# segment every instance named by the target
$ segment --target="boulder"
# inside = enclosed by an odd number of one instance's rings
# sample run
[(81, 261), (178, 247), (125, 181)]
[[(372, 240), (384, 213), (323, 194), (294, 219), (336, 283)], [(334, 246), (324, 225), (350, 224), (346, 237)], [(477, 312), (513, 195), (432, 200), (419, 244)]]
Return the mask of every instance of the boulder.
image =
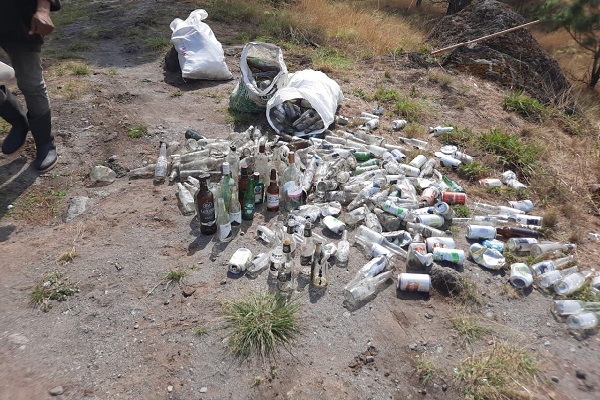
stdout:
[[(566, 105), (571, 103), (569, 95), (570, 84), (556, 61), (544, 52), (529, 30), (525, 28), (466, 46), (462, 46), (438, 55), (441, 59), (441, 65), (449, 69), (469, 73), (478, 77), (496, 82), (513, 90), (522, 90), (542, 102)], [(434, 49), (438, 49), (485, 36), (526, 23), (524, 18), (507, 5), (494, 0), (484, 0), (467, 7), (456, 14), (443, 17), (434, 27), (426, 40)]]

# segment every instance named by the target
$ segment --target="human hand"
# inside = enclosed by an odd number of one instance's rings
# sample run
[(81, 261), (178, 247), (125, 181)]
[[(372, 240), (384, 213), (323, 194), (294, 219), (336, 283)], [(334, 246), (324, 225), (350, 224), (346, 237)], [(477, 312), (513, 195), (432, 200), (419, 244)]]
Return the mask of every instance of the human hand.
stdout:
[(31, 20), (31, 24), (29, 34), (31, 35), (38, 34), (43, 37), (51, 33), (54, 29), (54, 25), (51, 19), (49, 10), (42, 9), (38, 9), (33, 15)]

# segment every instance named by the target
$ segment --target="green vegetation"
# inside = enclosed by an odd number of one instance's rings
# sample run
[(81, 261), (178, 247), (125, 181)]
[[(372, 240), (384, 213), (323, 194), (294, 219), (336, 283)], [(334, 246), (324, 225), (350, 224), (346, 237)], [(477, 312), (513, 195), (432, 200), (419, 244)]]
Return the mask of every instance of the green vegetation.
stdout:
[[(39, 187), (32, 187), (23, 195), (14, 201), (14, 208), (8, 211), (7, 215), (24, 219), (31, 222), (37, 221), (41, 221), (48, 218), (52, 218), (57, 216), (61, 205), (68, 192), (67, 188), (60, 189), (50, 188), (45, 190)], [(0, 188), (0, 206), (7, 207), (4, 197), (10, 194), (5, 192), (6, 188)]]
[(457, 168), (457, 172), (460, 176), (465, 178), (471, 181), (477, 181), (483, 178), (489, 177), (492, 173), (491, 169), (486, 165), (478, 161), (475, 161), (471, 163), (463, 163)]
[(401, 96), (395, 103), (393, 107), (393, 111), (398, 115), (403, 117), (411, 121), (419, 121), (424, 115), (425, 108), (425, 104), (423, 100), (409, 97), (405, 96)]
[(229, 335), (227, 345), (231, 354), (243, 360), (253, 356), (257, 356), (262, 359), (266, 359), (275, 356), (278, 350), (278, 346), (289, 346), (298, 332), (299, 321), (296, 315), (299, 305), (265, 292), (251, 294), (240, 301), (230, 301), (224, 304), (225, 320)]
[(129, 138), (140, 138), (147, 134), (147, 127), (142, 125), (135, 125), (137, 126), (130, 127), (127, 134)]
[(540, 122), (544, 120), (544, 119), (549, 113), (548, 107), (537, 100), (526, 95), (521, 92), (512, 92), (504, 98), (503, 103), (504, 108), (508, 111), (516, 112), (517, 113), (528, 119)]
[(496, 343), (491, 349), (481, 353), (475, 354), (460, 363), (457, 373), (456, 379), (462, 390), (467, 400), (501, 400), (521, 398), (529, 398), (528, 393), (523, 393), (523, 388), (528, 384), (532, 384), (538, 368), (537, 364), (525, 349), (521, 349), (505, 343)]
[(502, 132), (492, 128), (489, 132), (485, 132), (478, 136), (477, 141), (477, 145), (483, 150), (495, 155), (499, 163), (504, 170), (509, 169), (515, 171), (517, 175), (528, 176), (533, 173), (535, 166), (539, 163), (539, 158), (542, 148), (538, 146), (524, 142), (519, 136)]
[(480, 326), (475, 318), (464, 316), (459, 316), (452, 319), (450, 324), (451, 328), (455, 330), (462, 337), (464, 342), (470, 343), (481, 338), (483, 335), (489, 331), (487, 328)]
[(200, 337), (201, 337), (207, 334), (208, 332), (207, 328), (203, 326), (198, 326), (195, 330), (195, 334)]
[(374, 96), (373, 95), (373, 99), (380, 102), (396, 102), (402, 99), (401, 93), (395, 89), (388, 88), (378, 87)]
[(422, 356), (420, 358), (416, 359), (414, 367), (420, 381), (425, 385), (426, 385), (432, 382), (440, 372), (439, 368), (437, 368), (432, 359)]
[(453, 204), (455, 205), (451, 205), (451, 207), (454, 212), (456, 217), (459, 218), (467, 218), (471, 217), (471, 212), (470, 208), (466, 205), (462, 204)]
[(43, 277), (40, 283), (35, 285), (30, 295), (30, 299), (34, 306), (38, 306), (46, 313), (51, 307), (50, 300), (63, 301), (79, 291), (79, 286), (75, 283), (70, 282), (69, 278), (58, 272), (54, 272)]
[(170, 282), (181, 282), (186, 275), (186, 272), (178, 269), (174, 270), (170, 270), (166, 275), (164, 279)]

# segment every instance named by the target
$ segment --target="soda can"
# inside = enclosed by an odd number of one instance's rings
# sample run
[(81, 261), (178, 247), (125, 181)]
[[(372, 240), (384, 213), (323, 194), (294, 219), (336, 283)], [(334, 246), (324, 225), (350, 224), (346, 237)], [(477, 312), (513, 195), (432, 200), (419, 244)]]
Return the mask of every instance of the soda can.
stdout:
[(364, 124), (369, 130), (373, 130), (377, 128), (379, 125), (379, 119), (370, 119), (366, 121), (365, 120)]
[(467, 195), (465, 193), (453, 192), (443, 192), (441, 198), (442, 201), (450, 205), (455, 204), (465, 204), (467, 199)]
[(435, 227), (440, 227), (444, 225), (445, 221), (444, 217), (440, 215), (436, 214), (420, 214), (422, 215), (418, 215), (415, 219), (415, 222), (423, 224), (428, 226)]
[(446, 155), (442, 155), (440, 158), (440, 163), (444, 166), (449, 166), (455, 168), (459, 166), (462, 162), (459, 160), (453, 157)]
[(411, 177), (418, 177), (420, 173), (420, 169), (408, 164), (400, 164), (401, 171), (407, 176)]
[(500, 179), (494, 178), (483, 178), (478, 181), (480, 186), (484, 186), (501, 187), (502, 185), (502, 183)]
[(535, 238), (509, 238), (506, 243), (506, 247), (510, 250), (516, 252), (529, 252), (532, 246), (538, 243), (538, 240)]
[(438, 247), (445, 248), (454, 249), (456, 246), (454, 239), (450, 237), (428, 237), (425, 241), (427, 251), (433, 254), (433, 250)]
[(422, 203), (430, 206), (434, 204), (439, 194), (439, 190), (434, 186), (428, 186), (430, 187), (425, 188), (422, 193), (418, 200), (422, 202)]
[(470, 164), (474, 162), (473, 157), (462, 152), (458, 151), (456, 151), (454, 155), (455, 158), (461, 161), (466, 164)]
[(410, 165), (420, 169), (425, 163), (427, 161), (427, 157), (425, 155), (419, 154), (408, 163)]
[(486, 246), (486, 247), (495, 249), (501, 252), (503, 252), (505, 244), (501, 241), (496, 239), (487, 239), (482, 242), (482, 245)]
[(439, 247), (435, 247), (433, 250), (433, 257), (435, 261), (446, 261), (461, 265), (464, 263), (465, 257), (465, 252), (460, 249), (449, 248)]
[(230, 273), (235, 274), (240, 274), (247, 270), (248, 267), (252, 261), (253, 257), (252, 253), (249, 249), (241, 247), (237, 250), (232, 256), (229, 262), (229, 266), (228, 268)]
[(435, 204), (433, 208), (435, 213), (442, 216), (443, 218), (447, 220), (452, 219), (455, 215), (453, 211), (450, 207), (447, 202), (440, 201)]
[(510, 206), (518, 210), (524, 211), (526, 213), (532, 210), (533, 210), (534, 206), (531, 200), (523, 200), (519, 201), (509, 201)]
[(391, 124), (393, 130), (398, 131), (402, 129), (407, 125), (407, 121), (402, 119), (398, 120), (393, 120)]
[(509, 279), (512, 284), (519, 289), (523, 289), (529, 287), (533, 282), (533, 277), (532, 273), (530, 269), (526, 264), (522, 263), (515, 263), (511, 265), (510, 271), (510, 275)]
[(496, 229), (494, 226), (480, 225), (469, 225), (467, 227), (465, 236), (469, 239), (494, 239), (496, 236)]
[(429, 292), (431, 284), (431, 277), (427, 274), (403, 273), (399, 273), (398, 278), (397, 289), (404, 291), (410, 291)]

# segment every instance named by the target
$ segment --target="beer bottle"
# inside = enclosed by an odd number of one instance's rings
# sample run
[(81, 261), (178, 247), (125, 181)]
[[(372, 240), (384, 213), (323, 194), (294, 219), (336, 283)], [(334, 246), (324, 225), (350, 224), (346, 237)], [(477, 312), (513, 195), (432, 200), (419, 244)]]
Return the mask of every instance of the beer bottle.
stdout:
[(271, 169), (270, 174), (270, 183), (266, 190), (267, 194), (266, 193), (267, 201), (267, 211), (275, 212), (279, 211), (279, 202), (280, 200), (279, 187), (277, 184), (277, 177), (275, 169)]
[(196, 195), (196, 199), (197, 215), (200, 222), (200, 229), (202, 234), (209, 235), (216, 233), (217, 229), (214, 199), (213, 193), (209, 190), (208, 185), (209, 174), (203, 174), (198, 177), (200, 183), (200, 187)]
[(242, 209), (242, 220), (253, 220), (254, 216), (255, 208), (255, 200), (254, 183), (254, 179), (248, 182), (247, 187), (243, 196)]

